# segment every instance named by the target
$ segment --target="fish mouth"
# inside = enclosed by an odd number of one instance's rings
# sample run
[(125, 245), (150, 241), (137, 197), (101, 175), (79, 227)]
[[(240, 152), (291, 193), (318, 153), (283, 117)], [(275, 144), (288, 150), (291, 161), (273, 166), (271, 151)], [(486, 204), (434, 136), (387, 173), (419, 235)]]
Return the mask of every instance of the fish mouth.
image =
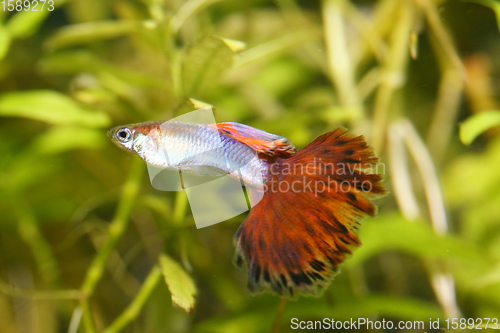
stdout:
[(112, 139), (113, 137), (113, 133), (114, 135), (113, 129), (109, 129), (111, 130), (108, 130), (106, 134), (108, 137), (108, 138)]
[(122, 127), (119, 126), (115, 126), (117, 127), (110, 128), (107, 132), (106, 135), (113, 141), (115, 141), (115, 136), (118, 129)]

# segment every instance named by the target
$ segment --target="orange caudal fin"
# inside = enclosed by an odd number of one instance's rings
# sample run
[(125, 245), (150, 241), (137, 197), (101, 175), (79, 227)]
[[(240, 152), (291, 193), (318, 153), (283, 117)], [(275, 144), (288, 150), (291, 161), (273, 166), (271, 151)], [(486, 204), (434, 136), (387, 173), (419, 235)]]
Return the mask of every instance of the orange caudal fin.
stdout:
[(361, 244), (358, 235), (361, 220), (368, 216), (375, 216), (377, 208), (370, 200), (386, 193), (381, 184), (382, 175), (367, 172), (367, 168), (376, 166), (378, 160), (362, 136), (347, 135), (345, 129), (340, 128), (334, 131), (321, 136), (309, 145), (288, 158), (278, 158), (270, 167), (263, 198), (251, 211), (240, 227), (235, 237), (236, 249), (236, 264), (239, 266), (248, 265), (248, 286), (252, 292), (271, 291), (285, 297), (292, 297), (297, 294), (317, 294), (329, 284), (338, 269), (338, 265), (343, 262), (353, 249)]
[(249, 146), (260, 154), (271, 157), (288, 157), (294, 154), (296, 150), (294, 146), (286, 138), (273, 134), (245, 125), (231, 122), (221, 123), (215, 124), (220, 132), (228, 136)]

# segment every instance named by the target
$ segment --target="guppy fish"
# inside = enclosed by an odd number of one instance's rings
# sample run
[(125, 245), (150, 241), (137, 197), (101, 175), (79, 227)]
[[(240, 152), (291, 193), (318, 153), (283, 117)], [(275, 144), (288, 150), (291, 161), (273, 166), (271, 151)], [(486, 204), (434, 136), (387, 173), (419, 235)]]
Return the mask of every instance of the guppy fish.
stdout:
[(362, 136), (348, 135), (346, 129), (340, 128), (320, 136), (298, 152), (288, 139), (246, 125), (235, 123), (201, 124), (185, 122), (169, 121), (165, 122), (148, 122), (115, 127), (108, 132), (108, 136), (119, 146), (139, 156), (145, 161), (157, 167), (180, 170), (202, 175), (221, 175), (228, 174), (244, 183), (250, 191), (264, 191), (262, 199), (254, 204), (235, 236), (236, 252), (235, 260), (237, 267), (248, 266), (248, 288), (253, 292), (271, 291), (285, 297), (293, 297), (297, 294), (318, 294), (329, 285), (340, 265), (351, 252), (353, 248), (361, 245), (358, 235), (359, 222), (367, 216), (375, 217), (377, 209), (371, 200), (386, 193), (381, 183), (382, 176), (364, 171), (379, 161)]

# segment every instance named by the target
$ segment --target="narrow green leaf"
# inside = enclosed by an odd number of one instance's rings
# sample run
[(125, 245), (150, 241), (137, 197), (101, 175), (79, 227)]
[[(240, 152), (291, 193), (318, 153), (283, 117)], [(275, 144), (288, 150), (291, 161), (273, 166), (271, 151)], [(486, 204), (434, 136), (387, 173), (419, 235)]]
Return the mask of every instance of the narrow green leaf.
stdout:
[(110, 122), (109, 116), (102, 112), (93, 111), (82, 107), (72, 99), (65, 95), (55, 91), (47, 90), (19, 92), (10, 92), (0, 95), (0, 116), (20, 117), (32, 119), (60, 125), (77, 125), (91, 127), (104, 127), (109, 126)]
[(11, 37), (8, 30), (2, 25), (0, 23), (0, 60), (4, 58), (6, 55), (9, 49), (10, 45)]
[(220, 1), (221, 0), (187, 0), (178, 10), (176, 14), (171, 18), (170, 23), (170, 29), (173, 34), (176, 34), (177, 32), (190, 16), (199, 11), (203, 8), (213, 3)]
[(254, 311), (250, 313), (246, 312), (230, 317), (212, 317), (198, 323), (195, 327), (194, 333), (211, 333), (215, 332), (234, 333), (238, 333), (242, 332), (249, 333), (259, 333), (263, 332), (263, 328), (269, 325), (268, 323), (272, 320), (271, 315), (271, 311)]
[(252, 76), (248, 82), (263, 91), (270, 96), (276, 97), (284, 95), (292, 91), (296, 91), (309, 82), (313, 82), (314, 78), (311, 69), (295, 60), (285, 58), (283, 59), (278, 59), (275, 61), (270, 62), (260, 71)]
[(479, 278), (475, 279), (473, 286), (476, 288), (481, 288), (494, 284), (500, 284), (500, 265), (497, 265), (497, 266), (490, 270), (485, 274), (480, 276)]
[(237, 53), (241, 52), (242, 51), (246, 48), (246, 43), (241, 41), (236, 40), (227, 38), (219, 37), (227, 46), (232, 52)]
[(208, 107), (214, 108), (213, 107), (212, 105), (202, 101), (194, 99), (195, 98), (189, 98), (189, 100), (192, 104), (194, 108), (196, 110)]
[(474, 139), (487, 130), (495, 126), (500, 125), (500, 111), (493, 110), (491, 111), (487, 111), (481, 112), (468, 118), (465, 122), (460, 125), (460, 130), (459, 134), (461, 142), (466, 145), (471, 144), (474, 140)]
[[(472, 152), (458, 156), (448, 166), (442, 173), (443, 177), (443, 186), (447, 203), (454, 209), (475, 209), (482, 210), (484, 205), (495, 204), (495, 197), (500, 196), (500, 173), (497, 172), (497, 166), (500, 165), (500, 137), (495, 137), (489, 141), (485, 150), (479, 154), (476, 152)], [(489, 211), (484, 211), (484, 215), (491, 215)], [(477, 226), (482, 226), (485, 224), (481, 223)]]
[(184, 309), (184, 310), (188, 312), (195, 306), (195, 297), (197, 293), (197, 289), (191, 277), (181, 266), (181, 265), (163, 253), (159, 259), (159, 264), (166, 283), (171, 293), (173, 303)]
[(48, 130), (35, 139), (31, 147), (34, 153), (43, 154), (54, 154), (76, 149), (95, 149), (103, 146), (105, 142), (105, 131), (86, 128), (77, 128), (69, 126), (58, 126)]
[(21, 11), (17, 12), (11, 17), (7, 23), (6, 27), (10, 33), (14, 38), (23, 38), (31, 36), (37, 32), (44, 21), (51, 12), (47, 10), (43, 10), (35, 11), (32, 10), (28, 11)]
[(331, 124), (336, 124), (350, 121), (354, 121), (362, 118), (364, 114), (363, 110), (361, 106), (338, 106), (330, 106), (318, 112), (319, 116), (326, 121)]
[(248, 49), (243, 52), (235, 59), (234, 68), (237, 68), (245, 66), (250, 63), (257, 61), (267, 60), (273, 59), (289, 51), (293, 47), (307, 42), (307, 43), (318, 40), (320, 35), (316, 32), (312, 30), (301, 30), (296, 32), (286, 34), (280, 37)]
[(100, 40), (113, 38), (125, 35), (138, 30), (144, 24), (139, 21), (125, 21), (108, 21), (90, 22), (72, 25), (62, 28), (52, 37), (46, 42), (45, 46), (49, 49), (56, 49), (71, 46), (85, 44)]
[(231, 67), (234, 53), (222, 39), (216, 36), (208, 36), (196, 42), (188, 48), (185, 55), (181, 61), (181, 72), (183, 92), (185, 96), (198, 96), (198, 94), (204, 94), (212, 88), (222, 72)]
[(130, 69), (121, 67), (106, 61), (91, 52), (84, 50), (59, 51), (46, 56), (39, 61), (38, 65), (41, 72), (45, 74), (58, 74), (56, 75), (78, 74), (83, 71), (93, 73), (97, 75), (102, 73), (111, 74), (124, 81), (145, 87), (165, 90), (169, 90), (171, 86), (169, 81), (165, 79), (152, 76)]
[(380, 215), (376, 220), (364, 221), (361, 233), (361, 239), (363, 244), (354, 254), (352, 258), (346, 261), (346, 265), (351, 265), (358, 264), (384, 251), (391, 250), (395, 250), (404, 252), (413, 255), (418, 258), (439, 258), (447, 260), (456, 260), (468, 263), (473, 263), (480, 264), (482, 261), (478, 250), (471, 245), (457, 238), (448, 235), (444, 236), (437, 235), (429, 225), (423, 221), (411, 222), (407, 220), (398, 214)]
[(38, 64), (39, 70), (44, 74), (59, 75), (76, 74), (82, 72), (83, 68), (87, 72), (93, 73), (100, 70), (106, 70), (103, 66), (101, 59), (94, 54), (86, 50), (72, 50), (70, 51), (62, 51), (51, 53), (43, 57)]
[(61, 171), (65, 169), (64, 162), (56, 156), (49, 158), (40, 159), (40, 155), (34, 154), (30, 154), (26, 148), (26, 151), (16, 155), (14, 160), (4, 167), (3, 171), (8, 177), (2, 175), (2, 181), (9, 186), (20, 191), (27, 189), (31, 186), (45, 181), (55, 175), (60, 175)]
[(353, 298), (343, 299), (339, 304), (332, 306), (325, 306), (321, 304), (313, 303), (306, 305), (297, 303), (288, 305), (284, 315), (289, 318), (297, 317), (310, 318), (330, 318), (333, 313), (336, 320), (348, 320), (351, 318), (362, 318), (374, 314), (395, 318), (399, 318), (409, 320), (419, 320), (433, 318), (438, 318), (443, 316), (442, 310), (432, 302), (422, 300), (417, 298), (392, 296), (385, 294), (378, 294), (374, 293), (362, 298)]

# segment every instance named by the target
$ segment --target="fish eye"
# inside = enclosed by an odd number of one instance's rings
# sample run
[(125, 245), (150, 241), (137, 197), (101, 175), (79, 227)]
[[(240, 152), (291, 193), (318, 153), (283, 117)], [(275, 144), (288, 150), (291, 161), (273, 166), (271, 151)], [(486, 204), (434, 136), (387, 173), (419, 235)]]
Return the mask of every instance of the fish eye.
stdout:
[(131, 140), (132, 134), (131, 130), (128, 128), (120, 128), (116, 133), (116, 135), (119, 141), (123, 142), (127, 142)]

